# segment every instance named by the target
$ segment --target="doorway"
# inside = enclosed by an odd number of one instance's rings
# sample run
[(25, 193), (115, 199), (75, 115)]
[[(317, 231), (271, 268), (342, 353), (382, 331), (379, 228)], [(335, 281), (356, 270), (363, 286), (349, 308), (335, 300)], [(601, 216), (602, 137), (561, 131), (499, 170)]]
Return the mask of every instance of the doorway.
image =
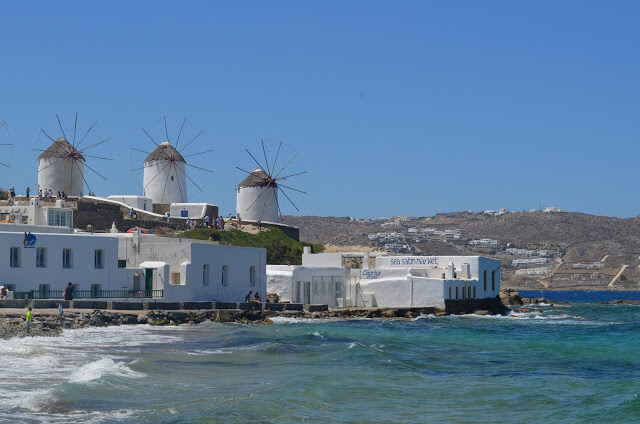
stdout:
[(146, 268), (145, 271), (145, 291), (152, 291), (153, 289), (153, 281), (154, 269), (152, 268)]

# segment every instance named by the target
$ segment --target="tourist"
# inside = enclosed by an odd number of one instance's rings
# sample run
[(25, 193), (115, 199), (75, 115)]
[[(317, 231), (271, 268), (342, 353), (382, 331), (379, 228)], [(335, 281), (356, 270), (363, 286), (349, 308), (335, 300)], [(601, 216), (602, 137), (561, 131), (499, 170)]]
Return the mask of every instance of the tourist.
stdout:
[(63, 305), (61, 303), (57, 303), (59, 315), (59, 319), (62, 320), (63, 318), (63, 314), (64, 310), (63, 309)]
[(229, 213), (228, 218), (230, 221), (232, 218), (232, 213)]
[(274, 293), (273, 296), (273, 303), (279, 303), (279, 295), (276, 293)]
[(187, 217), (186, 224), (187, 228), (190, 229), (191, 229), (191, 224), (192, 226), (191, 220), (188, 218)]
[(261, 299), (258, 292), (256, 292), (254, 296), (253, 301), (258, 304), (261, 304)]
[(62, 199), (66, 199), (67, 197), (66, 193), (63, 191), (61, 191), (61, 197)]
[(205, 228), (210, 228), (210, 219), (209, 215), (206, 215), (204, 218), (204, 224)]
[(41, 200), (43, 197), (43, 192), (40, 188), (38, 192), (38, 196)]
[(220, 222), (221, 230), (224, 231), (225, 226), (225, 222), (224, 218), (221, 217)]
[(135, 212), (133, 208), (130, 208), (129, 214), (130, 212), (130, 218), (133, 219), (135, 215)]
[(8, 298), (8, 290), (6, 286), (2, 286), (2, 287), (0, 290), (0, 299), (5, 300), (9, 299)]
[(67, 301), (73, 300), (74, 292), (74, 288), (72, 283), (70, 281), (67, 286), (63, 291), (62, 296), (64, 300), (69, 300)]
[(26, 196), (28, 200), (30, 197), (30, 191), (31, 191), (30, 187), (27, 187), (26, 190)]
[(15, 188), (12, 184), (12, 186), (10, 190), (10, 195), (12, 199), (15, 198), (16, 194), (15, 192)]
[(249, 291), (247, 295), (245, 297), (245, 303), (250, 303), (251, 301), (251, 297), (252, 291)]
[(31, 332), (30, 331), (30, 326), (32, 323), (33, 318), (32, 315), (32, 307), (28, 307), (28, 309), (26, 313), (25, 322), (27, 326), (27, 333)]
[(260, 216), (257, 221), (258, 229), (260, 232), (262, 229), (262, 221)]
[(240, 214), (238, 212), (237, 214), (237, 218), (236, 216), (238, 226), (240, 227), (242, 225), (241, 218)]

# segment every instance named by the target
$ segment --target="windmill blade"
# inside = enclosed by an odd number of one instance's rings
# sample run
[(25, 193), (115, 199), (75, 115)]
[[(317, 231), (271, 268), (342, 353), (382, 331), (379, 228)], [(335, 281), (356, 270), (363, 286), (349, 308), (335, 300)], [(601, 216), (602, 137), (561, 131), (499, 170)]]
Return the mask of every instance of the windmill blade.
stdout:
[(277, 193), (276, 191), (273, 191), (274, 196), (278, 210), (278, 214), (281, 219), (282, 217), (282, 215), (278, 200)]
[(45, 132), (43, 128), (41, 128), (41, 130), (45, 136), (51, 140), (53, 142), (55, 142), (55, 140)]
[(269, 175), (271, 175), (271, 171), (269, 167), (269, 163), (268, 162), (265, 148), (263, 139), (261, 138), (262, 149), (263, 151), (265, 162), (265, 163), (267, 167), (267, 171)]
[(258, 167), (264, 171), (267, 171), (264, 166), (261, 165), (257, 160), (251, 153), (248, 149), (245, 148), (245, 151), (248, 153), (258, 166)]
[(83, 165), (93, 172), (102, 178), (106, 181), (108, 179), (105, 177), (97, 171), (86, 164), (86, 161)]
[(98, 159), (105, 160), (113, 160), (113, 158), (102, 157), (98, 156), (86, 155), (82, 155), (85, 157)]
[[(80, 174), (86, 186), (89, 191), (89, 193), (93, 193), (93, 189), (92, 191), (91, 189), (80, 168), (76, 160), (73, 160), (73, 162), (76, 166), (80, 172)], [(73, 173), (70, 174), (73, 175)]]
[(269, 183), (260, 193), (248, 207), (246, 208), (247, 210), (251, 208), (257, 201), (267, 190), (266, 190), (270, 185), (272, 183)]
[[(64, 158), (68, 156), (58, 155), (50, 155), (53, 157)], [(33, 148), (32, 150), (36, 151), (45, 152), (46, 150), (41, 149), (37, 149)]]
[(11, 143), (0, 143), (0, 146), (12, 146), (15, 144)]
[(282, 139), (279, 144), (279, 145), (274, 161), (271, 169), (274, 170), (275, 170), (276, 165), (280, 150), (283, 143)]
[(180, 170), (187, 179), (202, 192), (203, 192), (203, 189), (196, 183), (195, 182), (192, 178), (190, 178), (186, 172), (178, 167), (175, 168), (179, 170)]
[(58, 114), (56, 114), (56, 116), (59, 126), (64, 137), (68, 140), (68, 139), (61, 124), (61, 122)]
[[(179, 190), (181, 199), (185, 199), (186, 202), (186, 194), (183, 198), (180, 182), (179, 184), (178, 174), (176, 171), (176, 179), (178, 179), (177, 185)], [(177, 170), (177, 167), (174, 162), (174, 166)], [(186, 189), (186, 186), (185, 187)]]
[(166, 116), (163, 116), (164, 121), (165, 135), (166, 133), (167, 142), (170, 142), (167, 125)]
[(9, 168), (11, 167), (7, 164), (1, 161), (0, 160), (0, 165), (4, 166), (8, 168)]
[(133, 150), (144, 153), (148, 154), (152, 153), (144, 150), (142, 150), (137, 148), (131, 147), (131, 150)]
[(204, 168), (193, 165), (186, 163), (185, 164), (185, 165), (191, 167), (208, 172), (213, 174), (214, 172), (214, 171)]
[(279, 189), (282, 193), (287, 199), (294, 207), (297, 211), (299, 211), (298, 207), (297, 207), (285, 192), (278, 186), (278, 191)]
[(305, 194), (307, 194), (307, 192), (291, 187), (283, 184), (278, 184), (279, 186), (284, 187), (291, 190), (299, 192)]
[(153, 143), (157, 146), (159, 146), (159, 145), (151, 136), (144, 128), (142, 130)]
[(94, 147), (111, 140), (110, 138), (107, 138), (99, 142), (89, 146), (88, 147), (83, 149), (81, 152), (84, 152), (89, 149)]
[[(171, 168), (173, 164), (172, 162), (169, 162), (169, 172), (167, 172), (167, 176), (165, 180), (165, 183), (163, 187), (163, 191), (161, 197), (161, 203), (164, 199), (164, 194), (166, 190), (166, 186), (167, 187), (170, 174)], [(157, 173), (156, 175), (158, 175)]]
[(135, 171), (143, 169), (147, 167), (145, 164), (144, 166), (137, 168), (131, 169), (132, 172)]
[(84, 140), (92, 130), (98, 122), (99, 121), (94, 121), (94, 122), (88, 129), (75, 147), (77, 150), (79, 147), (79, 146)]
[(77, 130), (78, 112), (76, 112), (74, 124), (74, 129), (72, 145), (73, 145), (75, 149), (76, 132)]
[[(156, 173), (152, 179), (143, 187), (143, 191), (146, 190), (147, 186), (152, 183), (159, 174), (160, 173)], [(166, 162), (164, 166), (170, 166), (170, 162)]]
[(197, 153), (186, 155), (182, 157), (190, 157), (200, 155), (207, 153), (213, 152), (216, 149), (211, 149), (209, 150)]
[(52, 162), (44, 167), (38, 169), (38, 172), (40, 172), (55, 164), (60, 162), (60, 160), (65, 159), (67, 158), (65, 157), (60, 157), (62, 158), (57, 160), (53, 162)]
[(277, 178), (287, 166), (298, 156), (298, 152), (296, 152), (293, 156), (278, 172), (274, 177), (275, 178)]
[(183, 147), (182, 151), (185, 151), (187, 147), (193, 143), (198, 137), (204, 133), (204, 130), (202, 130), (196, 134), (197, 135), (193, 137), (191, 141), (190, 141)]
[(307, 171), (303, 171), (295, 174), (291, 174), (286, 176), (280, 177), (277, 179), (282, 180), (292, 177), (305, 174), (307, 173)]
[(241, 168), (236, 166), (236, 169), (240, 170), (250, 175), (253, 173), (251, 172), (250, 172)]
[(179, 133), (177, 137), (176, 143), (175, 147), (177, 151), (178, 150), (178, 146), (182, 131), (183, 131), (184, 126), (186, 122), (186, 118), (184, 118), (182, 122), (181, 127), (179, 131)]

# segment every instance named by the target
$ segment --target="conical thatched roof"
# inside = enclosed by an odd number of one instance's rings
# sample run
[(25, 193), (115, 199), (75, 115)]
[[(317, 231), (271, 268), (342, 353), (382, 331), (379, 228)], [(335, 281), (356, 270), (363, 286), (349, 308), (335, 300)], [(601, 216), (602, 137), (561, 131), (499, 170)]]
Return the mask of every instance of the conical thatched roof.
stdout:
[(38, 160), (45, 158), (55, 158), (68, 157), (73, 155), (77, 158), (84, 160), (84, 157), (75, 149), (71, 143), (69, 143), (65, 137), (60, 137), (52, 143), (47, 149), (38, 156)]
[(145, 160), (145, 162), (164, 160), (169, 160), (172, 156), (174, 161), (183, 162), (187, 163), (184, 158), (170, 143), (166, 142), (162, 142), (149, 154)]
[[(268, 185), (270, 177), (260, 168), (257, 168), (250, 173), (238, 186), (238, 188), (251, 187), (265, 187)], [(271, 186), (275, 187), (277, 183), (273, 182)]]

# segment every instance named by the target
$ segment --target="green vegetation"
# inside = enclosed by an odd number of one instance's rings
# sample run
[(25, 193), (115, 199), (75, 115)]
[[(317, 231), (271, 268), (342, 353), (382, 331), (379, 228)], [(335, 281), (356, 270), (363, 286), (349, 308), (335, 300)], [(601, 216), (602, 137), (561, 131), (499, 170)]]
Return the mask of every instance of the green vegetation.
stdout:
[(234, 229), (222, 231), (201, 228), (197, 228), (182, 234), (183, 237), (204, 240), (210, 240), (218, 242), (222, 245), (226, 245), (250, 247), (261, 247), (267, 249), (267, 263), (274, 265), (300, 265), (303, 251), (303, 246), (310, 246), (313, 253), (319, 253), (324, 250), (324, 246), (318, 244), (314, 244), (303, 242), (299, 242), (289, 237), (281, 230), (277, 228), (270, 228), (257, 234), (253, 234)]

